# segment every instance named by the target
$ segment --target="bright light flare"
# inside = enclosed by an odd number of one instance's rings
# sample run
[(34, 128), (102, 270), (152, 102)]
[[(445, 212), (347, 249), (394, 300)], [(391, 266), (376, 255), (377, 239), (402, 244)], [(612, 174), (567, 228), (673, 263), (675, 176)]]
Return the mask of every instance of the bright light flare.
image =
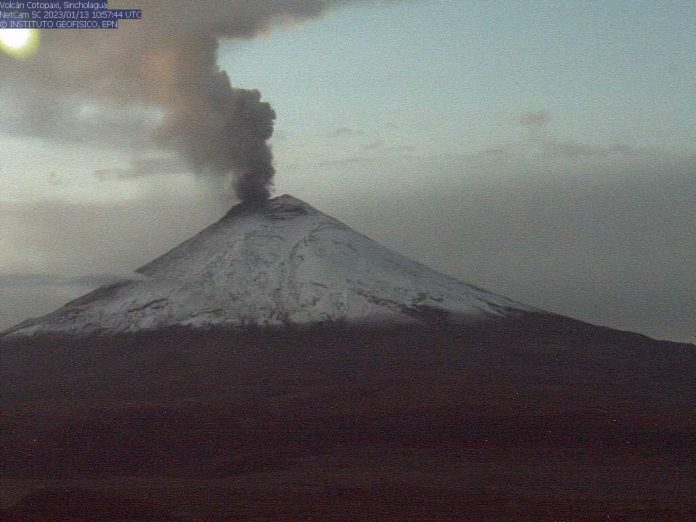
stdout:
[(21, 59), (26, 58), (35, 53), (38, 48), (40, 37), (39, 31), (35, 29), (0, 29), (0, 50), (11, 56)]
[(6, 46), (14, 50), (20, 49), (30, 42), (31, 34), (31, 29), (15, 29), (13, 30), (5, 29), (0, 31), (0, 41)]

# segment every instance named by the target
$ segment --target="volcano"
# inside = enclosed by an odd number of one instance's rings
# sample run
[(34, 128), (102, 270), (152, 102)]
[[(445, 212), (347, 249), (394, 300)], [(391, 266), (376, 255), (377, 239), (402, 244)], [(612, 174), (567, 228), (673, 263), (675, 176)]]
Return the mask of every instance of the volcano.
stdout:
[(3, 520), (640, 520), (687, 520), (696, 517), (694, 455), (696, 451), (696, 347), (592, 325), (531, 307), (448, 277), (382, 246), (296, 198), (283, 196), (258, 204), (239, 204), (218, 222), (135, 272), (133, 277), (100, 288), (43, 317), (23, 322), (0, 335), (0, 402), (2, 409), (0, 492)]
[(509, 316), (532, 309), (436, 272), (388, 249), (292, 196), (282, 196), (258, 205), (237, 205), (221, 220), (167, 253), (135, 271), (137, 278), (102, 287), (45, 317), (23, 323), (8, 332), (15, 336), (55, 334), (83, 335), (140, 332), (175, 327), (202, 329), (250, 326), (280, 327), (326, 323), (367, 324), (425, 324), (434, 322), (465, 323)]

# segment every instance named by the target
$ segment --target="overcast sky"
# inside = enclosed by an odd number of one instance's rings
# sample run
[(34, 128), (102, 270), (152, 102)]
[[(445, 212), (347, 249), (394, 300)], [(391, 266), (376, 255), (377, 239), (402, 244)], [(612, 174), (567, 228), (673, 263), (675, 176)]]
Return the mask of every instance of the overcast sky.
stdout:
[[(228, 129), (240, 118), (262, 139), (272, 115), (265, 103), (270, 103), (276, 114), (273, 138), (276, 194), (290, 193), (388, 246), (451, 275), (534, 306), (598, 324), (641, 332), (659, 338), (696, 342), (696, 4), (691, 1), (522, 2), (281, 0), (264, 2), (142, 2), (145, 19), (109, 33), (43, 33), (37, 54), (23, 59), (0, 54), (0, 328), (49, 311), (115, 277), (126, 274), (218, 219), (236, 201), (230, 179), (200, 159), (228, 154), (263, 154), (262, 148), (231, 140), (209, 145), (219, 107), (229, 115)], [(244, 111), (217, 104), (219, 90), (245, 100)], [(174, 16), (172, 6), (198, 6), (187, 17)]]

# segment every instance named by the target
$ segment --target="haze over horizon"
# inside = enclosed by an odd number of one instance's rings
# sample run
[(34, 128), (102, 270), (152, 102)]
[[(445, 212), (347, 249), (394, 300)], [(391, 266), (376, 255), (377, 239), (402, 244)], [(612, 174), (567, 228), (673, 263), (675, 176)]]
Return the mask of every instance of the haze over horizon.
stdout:
[[(441, 271), (510, 298), (574, 318), (665, 339), (696, 342), (696, 209), (696, 34), (696, 6), (691, 2), (602, 2), (558, 5), (553, 2), (514, 2), (465, 5), (459, 2), (317, 2), (284, 2), (284, 13), (274, 13), (274, 2), (261, 2), (258, 9), (237, 7), (235, 2), (202, 2), (208, 9), (227, 12), (230, 30), (220, 30), (217, 63), (235, 89), (258, 90), (278, 115), (272, 143), (276, 171), (275, 194), (292, 194), (389, 247)], [(234, 202), (228, 177), (197, 170), (166, 140), (145, 140), (162, 116), (156, 105), (145, 107), (114, 91), (89, 98), (74, 81), (39, 74), (41, 61), (52, 60), (48, 48), (79, 35), (57, 31), (43, 35), (38, 54), (21, 62), (0, 52), (0, 251), (0, 329), (50, 311), (119, 274), (129, 273), (221, 217)], [(169, 45), (169, 37), (154, 31), (143, 45), (156, 51)], [(210, 53), (210, 40), (192, 38), (191, 56)], [(59, 93), (62, 108), (49, 107)], [(66, 56), (64, 65), (75, 65), (76, 57)], [(211, 22), (203, 16), (197, 28)]]

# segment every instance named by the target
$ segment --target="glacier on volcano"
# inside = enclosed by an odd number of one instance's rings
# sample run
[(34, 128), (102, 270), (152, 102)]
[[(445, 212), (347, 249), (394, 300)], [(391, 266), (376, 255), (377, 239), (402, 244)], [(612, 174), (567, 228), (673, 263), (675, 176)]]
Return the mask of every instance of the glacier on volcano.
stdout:
[(387, 248), (292, 196), (284, 195), (256, 205), (240, 204), (234, 207), (218, 222), (136, 271), (137, 277), (104, 286), (43, 317), (23, 322), (3, 334), (12, 337), (58, 334), (78, 335), (131, 333), (177, 327), (200, 329), (256, 326), (275, 327), (332, 323), (363, 324), (402, 323), (413, 324), (439, 322), (468, 323), (537, 310), (447, 276)]

